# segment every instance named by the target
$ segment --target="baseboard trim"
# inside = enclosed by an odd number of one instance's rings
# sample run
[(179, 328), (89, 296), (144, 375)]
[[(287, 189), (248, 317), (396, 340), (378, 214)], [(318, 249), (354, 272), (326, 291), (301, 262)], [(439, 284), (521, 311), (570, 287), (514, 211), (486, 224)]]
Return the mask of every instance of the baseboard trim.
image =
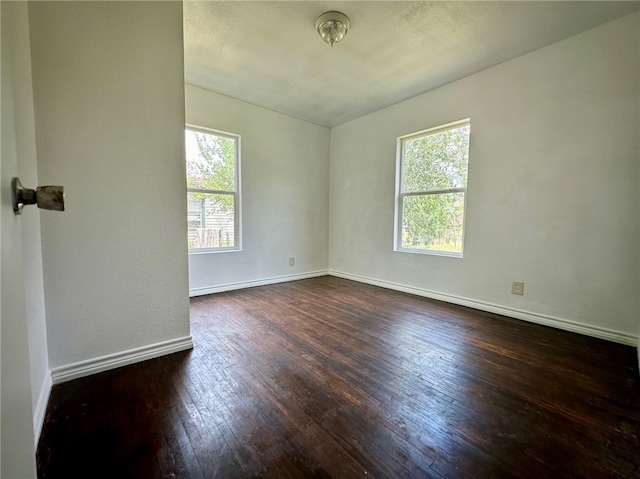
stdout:
[(51, 371), (51, 379), (53, 385), (105, 371), (147, 360), (173, 353), (190, 349), (194, 347), (191, 335), (178, 338), (145, 346), (124, 351), (54, 368)]
[(586, 335), (631, 346), (638, 346), (638, 336), (614, 330), (585, 324), (566, 319), (541, 314), (463, 297), (429, 290), (343, 272), (329, 269), (329, 275), (416, 295), (472, 308), (559, 329)]
[(227, 291), (274, 284), (312, 278), (329, 275), (328, 270), (319, 270), (306, 273), (287, 275), (247, 281), (232, 283), (228, 283), (216, 286), (190, 289), (189, 293), (190, 297), (212, 294)]
[(51, 376), (49, 374), (45, 375), (34, 414), (33, 421), (34, 432), (35, 448), (37, 448), (44, 423), (47, 408), (53, 384)]

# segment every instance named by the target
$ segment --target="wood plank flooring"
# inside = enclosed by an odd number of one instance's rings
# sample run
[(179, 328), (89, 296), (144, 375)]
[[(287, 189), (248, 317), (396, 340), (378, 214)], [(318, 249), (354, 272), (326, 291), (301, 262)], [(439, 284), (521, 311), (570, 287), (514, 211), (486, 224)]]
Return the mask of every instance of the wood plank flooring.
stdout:
[(38, 451), (38, 469), (40, 478), (253, 478), (507, 478), (640, 478), (640, 390), (635, 349), (591, 338), (332, 277), (320, 278), (229, 292), (191, 299), (191, 316), (195, 349), (54, 386)]

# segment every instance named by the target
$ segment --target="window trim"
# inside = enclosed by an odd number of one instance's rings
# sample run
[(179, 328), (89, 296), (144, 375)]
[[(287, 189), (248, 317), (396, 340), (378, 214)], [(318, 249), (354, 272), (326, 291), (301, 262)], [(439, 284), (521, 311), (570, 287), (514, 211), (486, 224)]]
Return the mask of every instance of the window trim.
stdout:
[[(422, 254), (458, 258), (463, 258), (467, 207), (467, 186), (447, 189), (403, 192), (402, 188), (404, 169), (404, 142), (413, 138), (433, 135), (466, 126), (470, 126), (471, 122), (471, 118), (465, 118), (457, 121), (397, 137), (396, 152), (396, 177), (395, 192), (394, 215), (394, 229), (393, 248), (394, 252)], [(426, 249), (420, 248), (407, 248), (402, 246), (402, 232), (403, 208), (404, 198), (410, 196), (422, 196), (431, 195), (446, 194), (449, 193), (464, 193), (464, 204), (462, 230), (461, 248), (460, 252), (456, 252)], [(467, 164), (467, 181), (468, 179), (468, 162)]]
[[(200, 133), (229, 138), (235, 140), (235, 146), (234, 183), (235, 191), (189, 188), (185, 189), (187, 193), (197, 192), (213, 194), (225, 194), (234, 196), (234, 238), (236, 241), (236, 245), (232, 247), (200, 248), (188, 248), (188, 255), (238, 252), (242, 251), (241, 191), (241, 135), (196, 125), (187, 123), (185, 126), (185, 132), (188, 130)], [(185, 152), (185, 169), (186, 167), (186, 150)]]

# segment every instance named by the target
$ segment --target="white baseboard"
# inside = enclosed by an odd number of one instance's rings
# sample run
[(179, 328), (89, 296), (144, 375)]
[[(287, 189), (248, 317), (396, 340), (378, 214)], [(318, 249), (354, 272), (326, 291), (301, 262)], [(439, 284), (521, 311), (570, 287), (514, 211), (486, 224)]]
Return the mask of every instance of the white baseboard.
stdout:
[(212, 294), (227, 291), (279, 283), (306, 279), (329, 275), (328, 270), (320, 270), (311, 272), (273, 277), (255, 280), (224, 284), (216, 286), (200, 288), (194, 288), (189, 290), (190, 297)]
[(52, 377), (48, 374), (45, 375), (34, 414), (33, 421), (34, 432), (35, 448), (37, 449), (38, 444), (44, 422), (49, 399), (52, 387)]
[(517, 309), (463, 297), (428, 290), (377, 279), (342, 272), (329, 269), (329, 275), (399, 291), (468, 307), (530, 322), (615, 342), (627, 345), (638, 346), (638, 336), (605, 328), (580, 323), (570, 320)]
[(74, 379), (90, 375), (143, 361), (173, 353), (190, 349), (194, 347), (191, 335), (120, 352), (70, 364), (51, 369), (51, 380), (54, 385)]

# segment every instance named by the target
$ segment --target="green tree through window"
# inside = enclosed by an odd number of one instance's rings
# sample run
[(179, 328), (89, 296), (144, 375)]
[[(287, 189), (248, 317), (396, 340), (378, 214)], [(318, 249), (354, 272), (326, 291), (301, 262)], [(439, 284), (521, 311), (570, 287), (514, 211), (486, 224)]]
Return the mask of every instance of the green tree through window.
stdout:
[(467, 120), (399, 138), (399, 170), (396, 221), (396, 249), (426, 252), (438, 252), (461, 256), (463, 247), (464, 219), (469, 151), (470, 124)]

